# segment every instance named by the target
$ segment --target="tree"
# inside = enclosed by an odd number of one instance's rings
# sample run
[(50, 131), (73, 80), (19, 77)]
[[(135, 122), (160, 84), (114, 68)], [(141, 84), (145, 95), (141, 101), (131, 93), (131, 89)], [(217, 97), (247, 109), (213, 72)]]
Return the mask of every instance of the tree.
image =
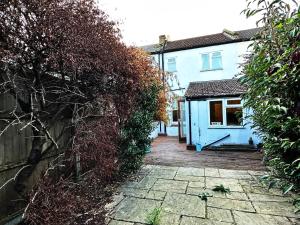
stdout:
[(252, 54), (248, 56), (247, 61), (244, 66), (241, 80), (248, 88), (247, 92), (244, 97), (245, 101), (245, 106), (253, 109), (253, 121), (263, 140), (265, 153), (267, 164), (273, 167), (275, 175), (295, 184), (289, 187), (295, 187), (300, 185), (300, 112), (300, 50), (300, 9), (296, 2), (288, 4), (288, 1), (280, 0), (266, 1), (268, 0), (248, 0), (248, 8), (243, 11), (248, 17), (258, 14), (262, 17), (257, 23), (262, 25), (262, 29), (251, 44)]
[[(51, 136), (49, 131), (56, 120), (68, 119), (72, 121), (71, 125), (75, 128), (85, 119), (106, 116), (116, 117), (120, 125), (125, 124), (134, 108), (136, 95), (141, 88), (141, 70), (136, 70), (141, 66), (133, 62), (136, 56), (132, 49), (127, 48), (120, 40), (120, 34), (114, 22), (108, 20), (108, 16), (98, 8), (93, 0), (5, 0), (0, 2), (0, 30), (1, 36), (0, 45), (1, 51), (0, 55), (1, 69), (1, 94), (8, 93), (14, 97), (16, 107), (9, 111), (10, 118), (5, 120), (6, 124), (1, 133), (5, 132), (7, 128), (18, 124), (24, 127), (31, 127), (33, 135), (31, 152), (28, 158), (28, 173), (24, 179), (32, 172), (44, 153), (42, 149), (46, 139), (51, 140), (53, 146), (58, 147), (55, 139)], [(22, 192), (23, 188), (20, 180), (17, 189)]]

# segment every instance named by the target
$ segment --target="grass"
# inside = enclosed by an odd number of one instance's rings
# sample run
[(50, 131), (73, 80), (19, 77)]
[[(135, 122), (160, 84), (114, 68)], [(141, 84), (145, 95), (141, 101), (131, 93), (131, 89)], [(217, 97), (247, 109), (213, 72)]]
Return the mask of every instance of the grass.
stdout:
[(223, 184), (219, 184), (221, 185), (216, 185), (212, 190), (217, 192), (226, 193), (230, 193), (230, 189), (229, 188), (225, 188)]
[(160, 221), (161, 208), (155, 208), (147, 217), (147, 223), (151, 225), (159, 225)]

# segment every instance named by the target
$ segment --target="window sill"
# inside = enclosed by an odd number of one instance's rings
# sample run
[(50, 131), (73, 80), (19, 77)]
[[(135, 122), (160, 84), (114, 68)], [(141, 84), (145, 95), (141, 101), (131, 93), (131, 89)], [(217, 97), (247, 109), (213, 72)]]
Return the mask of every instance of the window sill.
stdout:
[(243, 126), (209, 126), (208, 129), (247, 129)]
[(220, 69), (210, 69), (204, 70), (200, 70), (200, 72), (204, 72), (213, 71), (223, 70), (223, 68), (218, 68)]
[(178, 127), (178, 123), (174, 122), (171, 124), (171, 127)]

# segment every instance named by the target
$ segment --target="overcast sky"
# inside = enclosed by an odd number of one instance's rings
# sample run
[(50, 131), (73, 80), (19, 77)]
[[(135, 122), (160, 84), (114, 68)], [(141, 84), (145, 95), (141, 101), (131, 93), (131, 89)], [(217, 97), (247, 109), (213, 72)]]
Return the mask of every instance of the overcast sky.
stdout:
[(125, 43), (138, 46), (156, 43), (158, 42), (158, 35), (163, 34), (170, 35), (171, 40), (175, 40), (222, 32), (224, 28), (231, 30), (239, 30), (256, 27), (255, 23), (255, 19), (246, 19), (244, 15), (239, 14), (246, 6), (246, 0), (98, 0), (101, 8), (114, 20), (120, 22), (120, 27)]

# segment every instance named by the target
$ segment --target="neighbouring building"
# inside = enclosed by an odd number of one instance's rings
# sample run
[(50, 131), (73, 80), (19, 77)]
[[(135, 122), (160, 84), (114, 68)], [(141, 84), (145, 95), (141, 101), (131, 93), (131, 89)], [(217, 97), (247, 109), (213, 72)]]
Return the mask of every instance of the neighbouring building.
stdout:
[(168, 111), (169, 115), (169, 123), (167, 124), (160, 122), (156, 131), (159, 135), (178, 136), (180, 141), (185, 141), (191, 148), (197, 144), (201, 146), (227, 144), (247, 144), (250, 138), (257, 144), (260, 140), (252, 134), (251, 125), (251, 121), (247, 121), (245, 118), (247, 114), (251, 113), (251, 110), (242, 109), (241, 94), (245, 93), (245, 88), (241, 86), (235, 78), (241, 71), (240, 65), (244, 62), (244, 55), (248, 53), (248, 47), (252, 39), (259, 30), (259, 28), (237, 31), (231, 31), (224, 29), (222, 33), (172, 41), (165, 35), (159, 36), (159, 43), (142, 47), (145, 51), (149, 52), (162, 70), (168, 73), (172, 73), (177, 77), (177, 81), (175, 80), (171, 81), (171, 91), (175, 99), (172, 105)]

